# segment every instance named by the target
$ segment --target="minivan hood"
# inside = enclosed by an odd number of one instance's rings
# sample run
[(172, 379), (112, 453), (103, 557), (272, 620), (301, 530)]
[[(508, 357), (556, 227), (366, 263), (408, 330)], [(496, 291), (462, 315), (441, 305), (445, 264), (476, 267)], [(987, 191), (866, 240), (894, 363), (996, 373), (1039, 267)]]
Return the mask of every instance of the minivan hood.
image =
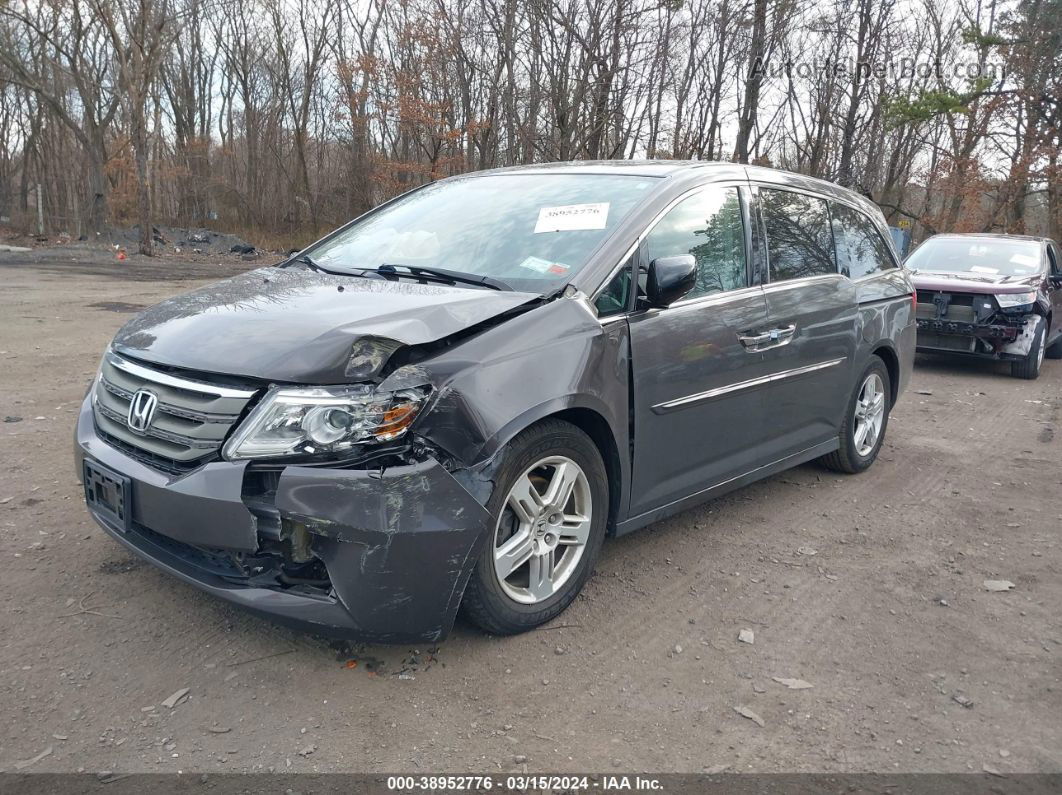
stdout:
[(1006, 294), (1026, 292), (1037, 287), (1041, 279), (1040, 275), (1020, 276), (949, 272), (911, 271), (911, 278), (917, 289), (952, 292), (986, 294)]
[(147, 361), (199, 371), (293, 383), (322, 384), (351, 381), (345, 374), (353, 343), (362, 337), (383, 338), (405, 345), (428, 344), (489, 320), (540, 297), (531, 293), (420, 284), (409, 280), (396, 281), (318, 272), (307, 269), (265, 267), (171, 298), (144, 311), (121, 328), (112, 343), (116, 351)]

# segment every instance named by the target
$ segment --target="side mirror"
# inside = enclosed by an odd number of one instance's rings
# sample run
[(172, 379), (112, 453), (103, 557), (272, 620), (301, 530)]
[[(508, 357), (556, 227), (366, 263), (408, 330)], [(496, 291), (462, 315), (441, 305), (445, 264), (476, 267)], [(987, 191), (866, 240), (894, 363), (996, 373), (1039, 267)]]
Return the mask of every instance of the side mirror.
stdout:
[(696, 283), (697, 265), (693, 255), (679, 255), (658, 258), (649, 263), (646, 286), (646, 298), (652, 307), (662, 308), (671, 305), (691, 291)]

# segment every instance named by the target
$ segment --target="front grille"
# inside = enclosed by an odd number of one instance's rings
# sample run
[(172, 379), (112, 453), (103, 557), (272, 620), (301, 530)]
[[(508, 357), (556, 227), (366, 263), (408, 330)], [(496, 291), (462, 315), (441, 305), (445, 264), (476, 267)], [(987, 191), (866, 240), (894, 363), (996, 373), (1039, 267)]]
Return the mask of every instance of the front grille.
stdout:
[[(147, 465), (172, 474), (186, 472), (218, 456), (222, 443), (255, 394), (255, 390), (222, 385), (187, 378), (147, 367), (110, 353), (104, 359), (93, 393), (94, 421), (103, 440)], [(142, 432), (132, 431), (127, 421), (131, 399), (140, 390), (149, 391), (157, 397), (157, 407), (149, 426)]]

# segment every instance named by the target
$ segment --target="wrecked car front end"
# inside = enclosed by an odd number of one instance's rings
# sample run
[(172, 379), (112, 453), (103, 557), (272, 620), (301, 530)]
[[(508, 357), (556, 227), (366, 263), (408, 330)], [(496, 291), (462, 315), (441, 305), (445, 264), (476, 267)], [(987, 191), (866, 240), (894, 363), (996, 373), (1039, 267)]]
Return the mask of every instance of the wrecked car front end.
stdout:
[(1036, 337), (1038, 319), (1044, 312), (1034, 291), (1000, 294), (986, 292), (970, 292), (919, 284), (916, 276), (917, 296), (917, 348), (919, 352), (964, 354), (1000, 360), (1019, 360), (1027, 357)]
[[(306, 350), (298, 360), (304, 384), (277, 384), (263, 377), (219, 375), (152, 360), (173, 356), (173, 342), (160, 353), (149, 330), (171, 321), (173, 312), (143, 316), (119, 333), (83, 403), (76, 429), (76, 466), (91, 516), (112, 538), (165, 571), (237, 606), (304, 631), (370, 642), (416, 643), (440, 640), (450, 631), (481, 545), (493, 529), (486, 507), (502, 445), (514, 428), (560, 409), (590, 409), (621, 425), (613, 411), (626, 412), (626, 348), (620, 328), (603, 329), (579, 296), (545, 302), (507, 293), (503, 310), (468, 327), (440, 325), (449, 334), (415, 336), (406, 330), (406, 342), (352, 332), (338, 366), (329, 347), (315, 366)], [(326, 453), (301, 443), (286, 457), (243, 457), (241, 443), (256, 426), (274, 428), (247, 449), (277, 453), (290, 443), (282, 436), (288, 419), (277, 407), (285, 395), (291, 401), (360, 401), (374, 408), (372, 438)], [(139, 395), (150, 394), (155, 404), (151, 427), (137, 433), (130, 425)], [(317, 381), (344, 376), (353, 383), (338, 387), (306, 386), (312, 370)], [(404, 404), (418, 397), (417, 415), (396, 434)], [(550, 362), (550, 378), (520, 378)], [(375, 283), (351, 280), (347, 290), (378, 290)], [(491, 403), (477, 398), (483, 389), (492, 390)], [(593, 406), (581, 406), (596, 392), (602, 396)], [(208, 360), (210, 353), (199, 348), (193, 357)]]
[[(152, 369), (110, 353), (82, 407), (77, 427), (76, 459), (90, 511), (97, 523), (125, 546), (170, 573), (232, 603), (308, 631), (383, 642), (428, 641), (440, 638), (450, 627), (488, 519), (485, 509), (425, 450), (414, 452), (409, 444), (376, 450), (331, 466), (298, 465), (278, 466), (218, 457), (219, 444), (198, 440), (221, 437), (242, 413), (238, 403), (250, 404), (257, 393), (249, 383), (244, 390)], [(137, 391), (148, 389), (160, 393), (156, 436), (135, 437), (114, 419)], [(202, 411), (226, 406), (232, 413)]]

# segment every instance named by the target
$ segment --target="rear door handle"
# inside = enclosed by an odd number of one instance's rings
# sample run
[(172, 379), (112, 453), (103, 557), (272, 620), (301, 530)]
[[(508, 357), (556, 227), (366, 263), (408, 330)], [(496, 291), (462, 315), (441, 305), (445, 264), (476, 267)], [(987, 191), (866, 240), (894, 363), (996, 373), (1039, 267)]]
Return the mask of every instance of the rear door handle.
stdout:
[(746, 349), (751, 352), (764, 350), (785, 345), (793, 338), (797, 326), (791, 325), (784, 327), (777, 327), (764, 332), (755, 332), (739, 335), (739, 338)]

